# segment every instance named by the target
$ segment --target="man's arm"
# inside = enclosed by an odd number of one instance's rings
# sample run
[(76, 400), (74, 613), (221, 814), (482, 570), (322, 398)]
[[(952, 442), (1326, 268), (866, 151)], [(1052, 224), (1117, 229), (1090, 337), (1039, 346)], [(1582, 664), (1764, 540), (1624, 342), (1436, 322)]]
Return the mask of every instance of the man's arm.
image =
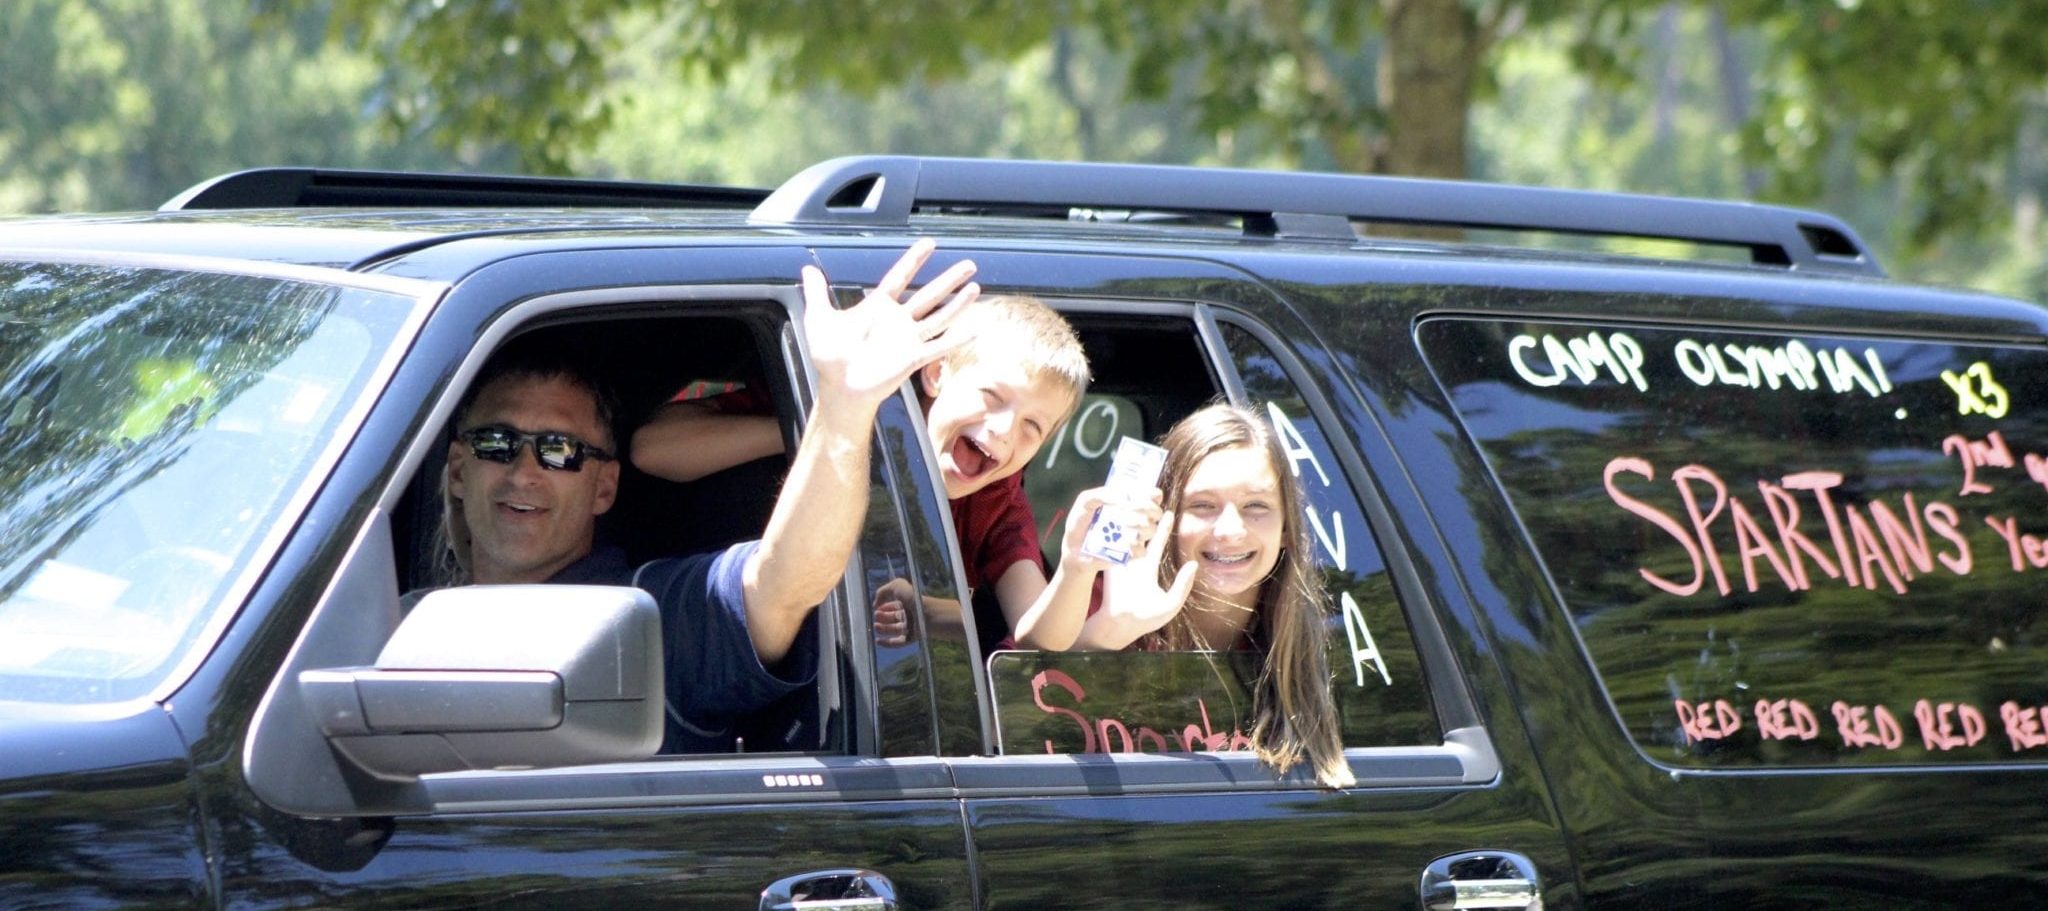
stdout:
[(834, 309), (824, 274), (812, 266), (803, 270), (804, 330), (818, 382), (816, 401), (761, 544), (743, 571), (747, 625), (755, 650), (764, 663), (774, 663), (787, 652), (804, 620), (840, 580), (866, 514), (872, 425), (879, 407), (911, 374), (966, 341), (941, 335), (953, 318), (978, 295), (971, 262), (961, 261), (906, 300), (898, 301), (935, 246), (926, 240), (915, 243), (862, 302), (846, 310)]

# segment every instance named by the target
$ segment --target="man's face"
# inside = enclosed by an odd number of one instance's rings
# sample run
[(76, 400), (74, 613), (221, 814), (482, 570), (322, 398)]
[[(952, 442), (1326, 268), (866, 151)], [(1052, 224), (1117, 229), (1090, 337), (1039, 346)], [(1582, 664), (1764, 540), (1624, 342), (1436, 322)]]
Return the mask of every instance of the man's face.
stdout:
[[(543, 470), (530, 443), (522, 444), (509, 464), (476, 459), (465, 441), (451, 442), (448, 458), (448, 485), (470, 533), (472, 580), (485, 584), (542, 582), (591, 551), (596, 517), (611, 508), (617, 493), (619, 468), (616, 460), (584, 459), (580, 471)], [(506, 377), (493, 382), (479, 394), (461, 420), (460, 431), (498, 424), (526, 433), (557, 431), (609, 450), (612, 444), (598, 418), (595, 401), (587, 391), (562, 378)]]
[(926, 414), (927, 433), (936, 454), (949, 499), (957, 499), (1018, 472), (1030, 462), (1053, 428), (1072, 406), (1072, 391), (1050, 372), (1030, 370), (1025, 364), (976, 362), (954, 365), (942, 361), (926, 367), (921, 376), (931, 402)]

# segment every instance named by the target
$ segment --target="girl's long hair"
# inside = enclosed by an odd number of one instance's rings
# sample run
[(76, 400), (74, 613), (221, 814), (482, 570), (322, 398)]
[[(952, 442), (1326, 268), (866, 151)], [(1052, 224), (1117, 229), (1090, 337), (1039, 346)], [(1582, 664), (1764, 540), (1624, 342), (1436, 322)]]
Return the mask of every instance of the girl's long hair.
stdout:
[[(1250, 736), (1258, 758), (1283, 773), (1306, 759), (1319, 781), (1333, 788), (1356, 784), (1344, 758), (1327, 660), (1329, 600), (1314, 563), (1306, 522), (1305, 501), (1274, 432), (1256, 412), (1220, 402), (1200, 409), (1170, 428), (1161, 443), (1167, 452), (1161, 485), (1165, 509), (1181, 515), (1187, 480), (1201, 460), (1218, 451), (1248, 447), (1264, 452), (1279, 486), (1280, 506), (1286, 525), (1282, 536), (1283, 550), (1271, 574), (1261, 583), (1254, 615), (1247, 629), (1252, 647), (1263, 659), (1252, 687), (1254, 721)], [(1206, 643), (1193, 627), (1189, 612), (1202, 609), (1199, 585), (1186, 608), (1164, 627), (1139, 642), (1138, 647), (1167, 650), (1233, 649), (1236, 643)], [(1185, 558), (1180, 552), (1176, 535), (1169, 532), (1160, 566), (1160, 587), (1168, 587)]]

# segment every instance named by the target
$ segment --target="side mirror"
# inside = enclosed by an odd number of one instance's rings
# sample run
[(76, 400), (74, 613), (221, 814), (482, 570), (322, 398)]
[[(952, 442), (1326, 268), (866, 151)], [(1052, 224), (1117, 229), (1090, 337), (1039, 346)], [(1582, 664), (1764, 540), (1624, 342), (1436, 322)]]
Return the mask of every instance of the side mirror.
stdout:
[(664, 683), (659, 614), (650, 596), (636, 588), (557, 585), (507, 585), (449, 588), (428, 593), (401, 623), (372, 666), (305, 670), (298, 674), (299, 693), (330, 744), (350, 762), (377, 778), (400, 781), (435, 772), (501, 768), (532, 768), (649, 758), (659, 749), (664, 730)]

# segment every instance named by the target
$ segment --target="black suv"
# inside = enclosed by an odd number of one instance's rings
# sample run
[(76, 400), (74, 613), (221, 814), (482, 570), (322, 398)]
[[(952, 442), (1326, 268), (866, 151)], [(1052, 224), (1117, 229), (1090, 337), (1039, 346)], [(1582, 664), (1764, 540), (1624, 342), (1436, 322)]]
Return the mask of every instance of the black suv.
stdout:
[[(1367, 177), (1028, 162), (858, 157), (819, 164), (776, 190), (279, 169), (220, 177), (147, 214), (0, 221), (0, 511), (0, 906), (791, 908), (1936, 908), (2007, 906), (2048, 895), (2048, 622), (2041, 621), (2048, 540), (2048, 313), (2022, 302), (1890, 283), (1850, 229), (1823, 214), (1741, 204)], [(877, 418), (870, 515), (843, 585), (818, 614), (818, 685), (749, 720), (734, 754), (649, 756), (663, 698), (644, 606), (633, 589), (471, 588), (400, 598), (437, 580), (439, 483), (456, 402), (490, 353), (516, 336), (598, 355), (630, 421), (688, 388), (762, 391), (792, 441), (813, 398), (795, 277), (814, 263), (853, 294), (919, 236), (940, 239), (929, 273), (971, 257), (986, 288), (1044, 298), (1078, 328), (1099, 379), (1025, 475), (1042, 523), (1102, 477), (1117, 438), (1149, 438), (1212, 398), (1254, 403), (1286, 440), (1332, 594), (1332, 681), (1356, 788), (1332, 791), (1231, 750), (1246, 697), (1232, 665), (1201, 655), (995, 651), (999, 628), (878, 643), (868, 605), (894, 579), (932, 597), (970, 596), (915, 401), (906, 390)], [(772, 458), (683, 485), (629, 472), (600, 534), (639, 557), (699, 550), (758, 535), (783, 464)], [(1445, 229), (1666, 239), (1735, 255), (1696, 261), (1449, 240)]]

